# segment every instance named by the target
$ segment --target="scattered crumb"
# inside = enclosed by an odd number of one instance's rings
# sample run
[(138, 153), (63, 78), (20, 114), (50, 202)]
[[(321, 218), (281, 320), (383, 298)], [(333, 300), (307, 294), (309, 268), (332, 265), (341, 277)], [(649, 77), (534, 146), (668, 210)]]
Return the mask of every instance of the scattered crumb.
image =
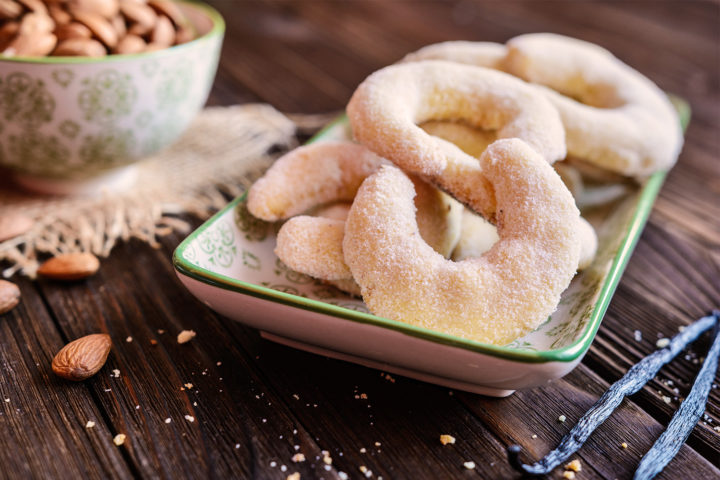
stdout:
[(558, 417), (558, 421), (562, 423), (564, 423), (566, 421), (566, 417), (565, 415), (561, 415)]
[(579, 472), (583, 469), (579, 460), (575, 459), (576, 460), (573, 460), (567, 464), (563, 467), (567, 470), (570, 470), (574, 472)]
[(241, 445), (239, 443), (235, 445), (235, 449), (239, 449)]
[(293, 456), (291, 459), (294, 463), (303, 462), (307, 459), (305, 457), (303, 453), (298, 453), (294, 455)]
[(286, 477), (286, 480), (300, 480), (301, 476), (299, 472), (294, 472)]
[(368, 398), (367, 394), (363, 393), (360, 394), (360, 399), (366, 399)]
[(621, 445), (621, 446), (623, 449), (627, 449), (628, 448), (628, 444), (626, 442), (622, 442)]
[(167, 418), (163, 421), (167, 424), (171, 423), (172, 419), (169, 417)]
[(192, 389), (194, 385), (191, 383), (185, 383), (184, 386), (186, 388), (189, 390), (191, 390)]
[(360, 453), (366, 453), (366, 447), (365, 449), (364, 447), (360, 449)]
[(662, 396), (663, 401), (668, 404), (671, 402), (671, 398), (667, 396)]
[(719, 432), (720, 434), (720, 426), (715, 426), (713, 429), (717, 432)]
[(368, 471), (367, 467), (363, 465), (362, 464), (359, 468), (360, 472), (365, 473)]
[(165, 330), (161, 329), (159, 329), (158, 328), (157, 333), (161, 335), (165, 333)]
[(468, 461), (463, 463), (463, 466), (467, 469), (471, 470), (475, 469), (476, 466), (474, 462), (472, 461)]
[(564, 479), (571, 480), (575, 479), (575, 473), (572, 471), (565, 471), (562, 476), (563, 476)]
[(376, 442), (373, 444), (377, 447), (380, 447), (381, 445), (381, 443), (380, 442)]
[(128, 343), (131, 343), (133, 340), (134, 339), (130, 336), (129, 335), (126, 339), (127, 344)]
[(683, 332), (686, 328), (685, 326), (679, 326), (678, 329), (679, 332)]
[(191, 423), (195, 421), (195, 418), (193, 416), (189, 415), (185, 415), (184, 417), (187, 421), (191, 422)]
[(4, 399), (5, 403), (9, 403), (10, 402), (10, 398), (6, 398)]
[(385, 375), (384, 373), (384, 378), (388, 381), (392, 382), (390, 383), (394, 383), (397, 381), (391, 375), (386, 373)]
[(179, 333), (177, 337), (177, 341), (179, 344), (183, 344), (188, 342), (193, 339), (196, 335), (196, 332), (192, 330), (184, 330)]
[(341, 471), (338, 472), (338, 477), (342, 480), (348, 480), (349, 476), (345, 472)]
[(280, 466), (280, 470), (283, 472), (287, 471), (287, 466), (283, 464), (283, 465)]
[(642, 332), (638, 330), (635, 330), (634, 333), (634, 337), (635, 341), (639, 342), (642, 341)]
[(85, 428), (92, 428), (96, 425), (94, 421), (92, 421), (88, 420), (85, 426)]
[(272, 468), (276, 467), (277, 463), (275, 461), (271, 461), (269, 465), (270, 465), (271, 469)]
[(113, 442), (116, 446), (120, 446), (123, 445), (126, 439), (126, 435), (124, 434), (118, 434), (113, 438)]
[(118, 369), (113, 369), (112, 372), (114, 377), (116, 378), (120, 377), (120, 370)]
[(536, 439), (537, 438), (537, 434), (533, 434), (531, 437), (532, 439)]
[(216, 364), (216, 366), (221, 366), (222, 364), (221, 360), (220, 362), (219, 360)]
[(155, 339), (152, 339), (151, 338), (150, 343), (152, 346), (156, 346), (158, 343)]
[(656, 346), (659, 348), (663, 348), (667, 347), (670, 343), (670, 339), (666, 338), (662, 338), (658, 340), (657, 339)]
[(456, 438), (450, 435), (446, 434), (442, 434), (441, 436), (440, 434), (440, 442), (444, 445), (451, 444), (455, 444), (456, 440)]
[(298, 394), (293, 394), (292, 396), (295, 400), (299, 400), (300, 398)]

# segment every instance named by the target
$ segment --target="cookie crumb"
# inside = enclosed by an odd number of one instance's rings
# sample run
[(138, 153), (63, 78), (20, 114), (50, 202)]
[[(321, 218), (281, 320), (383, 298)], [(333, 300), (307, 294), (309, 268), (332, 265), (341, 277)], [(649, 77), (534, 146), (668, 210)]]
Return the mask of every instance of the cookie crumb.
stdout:
[(441, 436), (440, 434), (440, 442), (444, 445), (451, 444), (455, 444), (456, 440), (456, 438), (450, 435), (446, 434), (442, 434)]
[(171, 423), (172, 419), (169, 417), (165, 419), (164, 422), (164, 423), (168, 424)]
[(150, 342), (151, 346), (155, 346), (159, 343), (154, 339), (151, 339)]
[(642, 341), (642, 332), (638, 330), (635, 330), (634, 333), (634, 338), (636, 342), (638, 342)]
[(191, 383), (185, 383), (184, 386), (186, 388), (189, 390), (191, 390), (192, 389), (194, 385)]
[(670, 343), (670, 339), (666, 338), (662, 338), (658, 340), (657, 339), (656, 346), (659, 348), (663, 348), (667, 347)]
[(118, 434), (113, 438), (113, 442), (116, 446), (120, 446), (123, 445), (126, 439), (126, 435), (124, 434)]
[(575, 478), (575, 472), (571, 471), (565, 471), (562, 476), (563, 476), (564, 479), (570, 480), (574, 480)]
[(466, 461), (468, 462), (464, 462), (463, 465), (466, 469), (471, 470), (475, 469), (476, 466), (474, 462), (472, 461)]
[(301, 478), (300, 473), (298, 472), (294, 472), (286, 477), (286, 480), (300, 480)]
[(128, 343), (131, 343), (133, 340), (134, 339), (130, 336), (129, 335), (126, 339), (127, 344)]
[(294, 463), (303, 462), (307, 459), (305, 457), (303, 453), (298, 453), (294, 455), (293, 456), (291, 459)]
[(558, 421), (562, 423), (564, 423), (566, 421), (566, 417), (565, 415), (561, 415), (558, 417)]
[(583, 469), (579, 460), (576, 459), (565, 465), (565, 470), (570, 470), (574, 472), (579, 472)]
[(195, 421), (195, 418), (193, 416), (189, 415), (185, 415), (184, 417), (187, 421), (191, 422), (191, 423)]
[(88, 420), (85, 426), (86, 429), (92, 428), (96, 425), (94, 421)]
[(628, 448), (628, 444), (626, 442), (622, 442), (621, 445), (621, 446), (623, 449), (627, 449)]
[(192, 330), (184, 330), (179, 333), (177, 337), (177, 341), (179, 344), (183, 344), (188, 342), (193, 339), (196, 335), (196, 332)]
[(536, 439), (537, 438), (537, 434), (533, 434), (531, 437), (532, 439)]

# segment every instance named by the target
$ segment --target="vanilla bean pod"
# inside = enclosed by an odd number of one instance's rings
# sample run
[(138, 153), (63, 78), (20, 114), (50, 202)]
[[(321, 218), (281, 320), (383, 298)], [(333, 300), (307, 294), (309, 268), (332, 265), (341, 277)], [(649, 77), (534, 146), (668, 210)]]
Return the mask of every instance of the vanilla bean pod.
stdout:
[[(718, 360), (720, 356), (720, 326), (717, 322), (713, 332), (714, 338), (706, 358), (689, 394), (681, 404), (671, 420), (667, 428), (641, 460), (637, 470), (634, 476), (634, 480), (649, 480), (653, 478), (672, 460), (694, 428), (705, 409), (708, 397), (718, 366)], [(720, 312), (717, 311), (713, 313), (718, 319)]]
[(587, 412), (561, 441), (557, 448), (538, 461), (530, 465), (522, 463), (519, 458), (522, 448), (518, 444), (508, 447), (508, 460), (512, 467), (521, 472), (533, 475), (545, 475), (564, 462), (581, 447), (597, 427), (605, 421), (613, 411), (617, 408), (624, 398), (637, 392), (650, 380), (655, 377), (660, 368), (669, 362), (681, 351), (694, 341), (703, 333), (718, 324), (720, 313), (717, 312), (702, 318), (688, 326), (671, 340), (668, 346), (649, 355), (630, 368), (622, 378), (613, 384)]

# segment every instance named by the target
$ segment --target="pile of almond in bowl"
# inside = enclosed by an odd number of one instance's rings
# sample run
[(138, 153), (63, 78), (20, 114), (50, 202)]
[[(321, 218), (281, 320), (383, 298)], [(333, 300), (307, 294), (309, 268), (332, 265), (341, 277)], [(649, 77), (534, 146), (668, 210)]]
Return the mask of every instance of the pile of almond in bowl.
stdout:
[(168, 0), (0, 0), (0, 56), (11, 57), (76, 56), (91, 57), (101, 57), (112, 54), (131, 54), (153, 51), (188, 42), (195, 38), (196, 32), (175, 2)]

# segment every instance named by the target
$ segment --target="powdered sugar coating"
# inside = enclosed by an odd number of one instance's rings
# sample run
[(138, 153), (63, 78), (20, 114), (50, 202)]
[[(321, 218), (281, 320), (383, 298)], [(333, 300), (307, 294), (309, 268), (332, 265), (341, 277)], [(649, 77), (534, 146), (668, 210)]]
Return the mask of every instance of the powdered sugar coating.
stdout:
[(566, 156), (564, 131), (557, 111), (537, 89), (514, 77), (494, 70), (444, 61), (429, 60), (420, 62), (394, 65), (382, 69), (369, 76), (356, 90), (347, 108), (348, 114), (355, 138), (378, 154), (390, 160), (407, 172), (423, 176), (488, 218), (494, 210), (494, 196), (475, 159), (451, 143), (428, 134), (416, 125), (432, 120), (447, 121), (460, 121), (485, 130), (496, 130), (498, 138), (519, 138), (524, 140), (550, 163)]
[[(328, 213), (342, 216), (344, 206), (330, 212), (326, 209), (320, 209), (315, 213), (319, 216), (296, 216), (285, 222), (278, 232), (275, 253), (281, 260), (293, 270), (327, 281), (352, 280), (352, 275), (344, 260), (343, 249), (343, 242), (345, 223), (344, 219), (327, 218)], [(416, 193), (414, 200), (416, 219), (421, 237), (433, 250), (448, 258), (460, 237), (462, 206), (447, 195), (420, 179), (412, 179)], [(359, 287), (352, 290), (359, 291)]]
[(356, 197), (347, 220), (343, 245), (345, 260), (362, 290), (362, 296), (371, 311), (377, 315), (481, 342), (504, 345), (536, 328), (553, 312), (576, 270), (580, 254), (579, 213), (569, 192), (551, 166), (532, 148), (519, 139), (501, 139), (492, 144), (481, 157), (479, 163), (496, 197), (499, 241), (481, 257), (452, 262), (433, 251), (420, 237), (414, 215), (412, 182), (396, 167), (384, 166), (364, 182)]
[(501, 64), (507, 54), (507, 48), (501, 44), (490, 42), (448, 41), (426, 46), (415, 52), (408, 54), (400, 61), (404, 63), (411, 62), (416, 62), (424, 60), (445, 60), (460, 63), (498, 69), (500, 69)]
[(288, 218), (305, 212), (312, 207), (333, 201), (352, 201), (362, 181), (382, 164), (387, 162), (361, 145), (346, 141), (335, 141), (331, 142), (319, 142), (297, 148), (279, 158), (263, 176), (253, 184), (248, 193), (247, 207), (249, 212), (256, 217), (266, 221), (275, 221)]
[(505, 70), (527, 81), (548, 87), (542, 89), (559, 111), (566, 129), (568, 153), (589, 162), (628, 176), (646, 176), (656, 171), (669, 169), (676, 161), (683, 142), (682, 130), (675, 110), (665, 94), (650, 80), (615, 57), (608, 51), (594, 44), (556, 34), (543, 33), (522, 35), (507, 41), (508, 54), (504, 64)]

